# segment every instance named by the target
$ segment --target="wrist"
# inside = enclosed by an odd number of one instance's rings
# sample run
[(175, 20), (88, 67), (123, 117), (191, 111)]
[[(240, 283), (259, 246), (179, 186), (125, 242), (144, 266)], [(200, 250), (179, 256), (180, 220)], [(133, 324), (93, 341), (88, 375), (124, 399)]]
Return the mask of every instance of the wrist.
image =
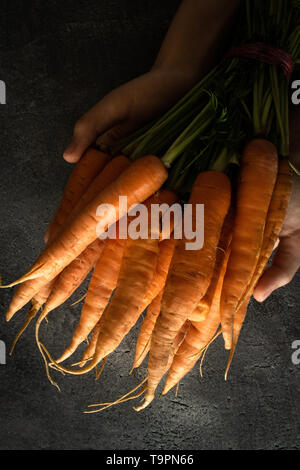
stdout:
[(150, 71), (152, 73), (157, 74), (164, 83), (169, 84), (172, 88), (176, 87), (185, 88), (188, 90), (194, 86), (200, 78), (198, 70), (185, 64), (154, 64)]
[(210, 0), (210, 2), (205, 2), (197, 0), (183, 0), (176, 15), (173, 20), (153, 66), (153, 69), (159, 68), (163, 68), (174, 71), (178, 77), (185, 77), (194, 83), (199, 80), (213, 68), (222, 57), (228, 47), (232, 33), (232, 28), (235, 18), (236, 13), (240, 4), (241, 0)]

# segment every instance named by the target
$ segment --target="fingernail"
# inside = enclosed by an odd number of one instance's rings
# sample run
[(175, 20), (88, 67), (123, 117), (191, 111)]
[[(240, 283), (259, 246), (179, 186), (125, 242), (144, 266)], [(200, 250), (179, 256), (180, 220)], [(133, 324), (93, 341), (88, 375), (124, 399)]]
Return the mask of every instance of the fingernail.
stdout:
[(267, 291), (263, 292), (265, 293), (260, 293), (254, 294), (254, 298), (259, 302), (261, 302), (265, 301), (268, 296), (269, 296), (271, 292)]
[(76, 144), (75, 142), (71, 142), (64, 152), (63, 154), (63, 158), (67, 161), (69, 162), (73, 162), (76, 161), (77, 158), (75, 154), (74, 156), (74, 153), (76, 149)]

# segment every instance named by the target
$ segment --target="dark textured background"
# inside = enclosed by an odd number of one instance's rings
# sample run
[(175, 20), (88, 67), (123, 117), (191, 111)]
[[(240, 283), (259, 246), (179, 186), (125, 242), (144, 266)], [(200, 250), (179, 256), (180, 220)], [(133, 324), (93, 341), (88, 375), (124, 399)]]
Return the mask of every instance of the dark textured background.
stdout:
[[(139, 414), (133, 411), (130, 402), (110, 409), (101, 414), (86, 415), (82, 413), (88, 403), (115, 399), (135, 385), (144, 376), (145, 368), (129, 376), (137, 328), (125, 339), (109, 360), (99, 381), (94, 383), (93, 373), (83, 377), (65, 376), (52, 372), (62, 389), (61, 394), (47, 382), (42, 361), (35, 344), (32, 326), (21, 339), (12, 358), (7, 357), (7, 365), (0, 365), (0, 449), (299, 449), (300, 397), (300, 367), (291, 363), (291, 343), (300, 337), (299, 315), (300, 279), (299, 274), (289, 286), (278, 291), (262, 306), (252, 301), (227, 383), (223, 379), (226, 357), (220, 337), (207, 353), (202, 380), (197, 367), (182, 381), (177, 399), (172, 392)], [(57, 204), (71, 167), (60, 156), (69, 140), (75, 120), (112, 88), (147, 70), (153, 61), (179, 1), (121, 0), (68, 0), (32, 1), (2, 0), (0, 6), (0, 78), (7, 84), (7, 104), (0, 106), (0, 144), (1, 166), (0, 201), (0, 272), (5, 282), (14, 280), (27, 270), (43, 245), (42, 237), (48, 221)], [(56, 357), (69, 340), (80, 313), (80, 306), (70, 308), (70, 303), (51, 314), (48, 326), (43, 326), (41, 336)], [(9, 324), (5, 323), (4, 314), (11, 296), (11, 290), (1, 290), (0, 338), (9, 346), (24, 318), (25, 308)], [(79, 298), (81, 290), (72, 297)]]

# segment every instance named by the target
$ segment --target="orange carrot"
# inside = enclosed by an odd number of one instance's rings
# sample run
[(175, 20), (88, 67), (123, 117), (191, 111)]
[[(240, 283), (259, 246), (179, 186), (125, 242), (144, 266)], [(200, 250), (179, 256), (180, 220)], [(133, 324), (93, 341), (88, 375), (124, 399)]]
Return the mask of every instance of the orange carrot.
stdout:
[[(159, 265), (159, 233), (155, 239), (151, 238), (151, 227), (150, 225), (147, 239), (127, 240), (119, 277), (114, 295), (103, 316), (100, 329), (93, 361), (99, 361), (112, 352), (119, 344), (135, 323), (142, 312), (157, 294), (161, 288), (160, 283), (167, 275), (168, 264), (172, 255), (172, 244), (173, 240), (165, 240), (164, 247), (161, 258), (162, 263)], [(145, 204), (148, 210), (148, 222), (152, 221), (150, 212), (152, 204), (172, 204), (176, 199), (175, 194), (169, 191), (163, 191), (148, 199)], [(146, 290), (146, 296), (143, 295)]]
[[(66, 255), (64, 245), (67, 243), (72, 243), (72, 233), (74, 226), (76, 233), (80, 232), (80, 226), (82, 231), (82, 226), (87, 225), (87, 221), (93, 221), (94, 230), (90, 230), (90, 239), (98, 237), (96, 231), (97, 220), (94, 216), (97, 206), (97, 202), (101, 203), (101, 195), (104, 191), (103, 205), (109, 197), (110, 191), (106, 187), (95, 199), (88, 203), (88, 207), (84, 208), (78, 216), (68, 224), (68, 226), (62, 229), (63, 238), (60, 237), (47, 247), (35, 263), (39, 265), (39, 261), (44, 258), (48, 260), (49, 269), (51, 270), (51, 258), (54, 252)], [(11, 319), (15, 312), (24, 306), (48, 281), (53, 279), (61, 270), (61, 265), (64, 267), (71, 262), (73, 257), (75, 258), (79, 253), (74, 256), (72, 249), (68, 253), (69, 257), (56, 255), (57, 261), (62, 262), (57, 264), (53, 261), (54, 272), (47, 276), (42, 275), (35, 279), (27, 281), (18, 287), (10, 304), (9, 309), (6, 315), (7, 321)], [(118, 183), (119, 178), (109, 185), (108, 187), (112, 186), (111, 191), (112, 202), (117, 204), (118, 192), (124, 183), (129, 185), (129, 189), (133, 182), (129, 180), (135, 176), (135, 172), (134, 168), (139, 169), (139, 166), (135, 165), (132, 172), (126, 173)], [(147, 177), (150, 179), (150, 175), (147, 171), (151, 172), (151, 162), (155, 168), (156, 157), (146, 157), (146, 163), (150, 158), (149, 165), (146, 164), (144, 169)], [(141, 195), (133, 191), (129, 197), (129, 206), (131, 205), (130, 198), (134, 202), (136, 197)], [(110, 167), (113, 167), (112, 175), (115, 175), (115, 163), (111, 162)], [(77, 238), (78, 244), (85, 241), (84, 237), (80, 237), (84, 240)], [(107, 214), (103, 217), (111, 218), (113, 214)], [(121, 169), (125, 164), (121, 161)], [(149, 181), (149, 192), (151, 185), (151, 181)], [(89, 218), (89, 212), (93, 217)], [(88, 230), (84, 230), (85, 235)], [(155, 170), (159, 173), (159, 169)], [(156, 177), (159, 179), (158, 173)]]
[[(139, 159), (134, 162), (112, 183), (95, 197), (93, 201), (86, 206), (75, 219), (70, 222), (67, 227), (63, 227), (60, 233), (42, 253), (29, 271), (19, 279), (6, 286), (0, 287), (11, 287), (30, 279), (43, 278), (45, 284), (51, 280), (58, 274), (91, 243), (97, 238), (97, 228), (100, 224), (102, 233), (104, 233), (110, 225), (114, 223), (128, 211), (128, 208), (143, 201), (160, 188), (167, 178), (168, 174), (162, 162), (156, 156), (147, 156)], [(119, 195), (127, 196), (127, 208), (119, 208)], [(97, 210), (100, 205), (108, 206), (115, 210), (102, 211), (100, 215), (97, 215)]]
[(27, 328), (32, 320), (34, 319), (42, 306), (46, 301), (49, 295), (54, 284), (56, 279), (53, 279), (50, 283), (46, 284), (31, 300), (31, 306), (27, 314), (26, 319), (24, 323), (18, 332), (11, 346), (10, 355), (12, 354), (17, 342), (21, 336)]
[(140, 309), (141, 314), (164, 287), (167, 277), (171, 262), (174, 252), (177, 240), (170, 238), (171, 239), (166, 239), (159, 243), (158, 247), (159, 251), (157, 266), (150, 286), (143, 299)]
[(172, 345), (172, 347), (169, 355), (168, 362), (166, 367), (165, 372), (167, 372), (171, 366), (173, 362), (173, 360), (184, 340), (188, 332), (191, 325), (191, 321), (187, 320), (186, 321), (182, 326), (176, 336)]
[(159, 245), (159, 254), (156, 272), (149, 290), (146, 294), (140, 309), (141, 314), (147, 306), (149, 306), (144, 320), (142, 325), (137, 343), (134, 362), (131, 370), (139, 366), (148, 352), (150, 344), (151, 335), (155, 322), (160, 310), (161, 300), (171, 262), (177, 241), (171, 236), (171, 237), (162, 241)]
[(156, 320), (160, 312), (161, 306), (161, 302), (163, 294), (163, 289), (153, 300), (149, 306), (147, 310), (146, 315), (141, 326), (141, 327), (137, 341), (134, 362), (131, 370), (139, 367), (145, 358), (149, 350), (152, 332), (154, 328)]
[[(60, 275), (54, 285), (53, 292), (44, 308), (48, 313), (55, 308), (65, 302), (79, 286), (99, 258), (103, 248), (103, 244), (101, 240), (97, 239), (83, 251)], [(88, 203), (92, 201), (97, 194), (97, 191), (101, 191), (110, 184), (129, 166), (130, 162), (127, 157), (120, 155), (111, 160), (104, 168), (94, 179), (87, 189), (85, 193), (75, 206), (67, 218), (66, 224), (78, 214)]]
[(120, 343), (124, 337), (135, 323), (139, 315), (143, 298), (140, 293), (148, 289), (151, 283), (156, 266), (158, 257), (158, 240), (135, 240), (127, 239), (126, 246), (116, 289), (111, 302), (104, 313), (103, 317), (102, 326), (99, 333), (96, 349), (93, 361), (98, 363), (102, 359), (113, 351)]
[(202, 299), (194, 310), (194, 311), (190, 313), (188, 317), (190, 321), (201, 322), (205, 320), (206, 319), (209, 312), (209, 305), (206, 299)]
[[(110, 156), (90, 149), (78, 163), (68, 181), (61, 204), (52, 221), (48, 236), (47, 246), (49, 245), (64, 224), (72, 217), (77, 214), (96, 196), (97, 192), (102, 190), (116, 179), (129, 164), (129, 160), (125, 157), (121, 156), (115, 158), (110, 162), (100, 171), (105, 162), (109, 160)], [(42, 288), (43, 291), (42, 300), (46, 293), (50, 294), (54, 282), (53, 280), (47, 285), (42, 277), (41, 279), (27, 281), (18, 287), (10, 304), (9, 309), (6, 316), (8, 322), (16, 312), (29, 301), (33, 298), (36, 309), (37, 303), (36, 297)], [(100, 172), (98, 176), (94, 175), (97, 168)], [(89, 163), (92, 168), (86, 168)], [(85, 189), (86, 193), (82, 194)]]
[(236, 213), (234, 227), (231, 253), (225, 277), (221, 301), (221, 317), (222, 331), (226, 349), (231, 349), (232, 338), (233, 316), (239, 301), (243, 294), (255, 269), (261, 250), (266, 217), (270, 203), (277, 175), (278, 161), (277, 150), (273, 144), (263, 139), (256, 139), (247, 144), (244, 150), (242, 158), (237, 195)]
[(95, 353), (98, 338), (101, 327), (101, 316), (100, 319), (97, 323), (95, 327), (93, 329), (91, 337), (87, 346), (80, 361), (80, 366), (83, 367), (87, 361), (92, 359)]
[[(166, 279), (171, 260), (173, 254), (176, 241), (172, 238), (166, 239), (159, 243), (159, 252), (157, 266), (156, 271), (153, 277), (151, 285), (143, 300), (143, 302), (140, 306), (138, 316), (142, 313), (157, 295), (160, 289), (164, 286)], [(94, 355), (97, 341), (98, 337), (101, 327), (101, 322), (98, 322), (93, 331), (91, 339), (82, 357), (81, 362), (84, 363)], [(138, 366), (134, 366), (134, 368)]]
[[(100, 320), (100, 329), (94, 355), (89, 365), (80, 370), (68, 369), (59, 365), (49, 356), (51, 361), (61, 370), (76, 375), (80, 375), (90, 371), (103, 359), (117, 347), (136, 321), (140, 306), (143, 300), (141, 293), (150, 286), (157, 261), (158, 255), (158, 240), (152, 239), (136, 239), (138, 240), (127, 239), (117, 284), (114, 294), (111, 301), (107, 307)], [(44, 345), (39, 345), (45, 350)]]
[(287, 160), (281, 160), (279, 163), (278, 174), (267, 217), (260, 257), (254, 274), (249, 283), (244, 294), (240, 300), (234, 315), (233, 328), (233, 339), (225, 374), (226, 380), (228, 373), (236, 347), (239, 335), (246, 315), (249, 302), (256, 285), (266, 266), (272, 253), (275, 243), (281, 231), (291, 193), (292, 181), (290, 168)]
[[(66, 185), (62, 199), (49, 225), (47, 232), (47, 244), (49, 244), (57, 234), (62, 225), (66, 222), (71, 213), (83, 207), (95, 197), (90, 191), (90, 186), (95, 187), (95, 183), (99, 185), (99, 173), (101, 177), (99, 192), (101, 189), (101, 183), (106, 180), (106, 184), (110, 184), (113, 179), (120, 174), (112, 175), (111, 179), (106, 168), (110, 166), (106, 163), (112, 158), (108, 154), (92, 149), (88, 149), (76, 165)], [(31, 299), (35, 305), (33, 310), (36, 310), (38, 303), (41, 307), (47, 299), (51, 291), (53, 285), (55, 281), (53, 280), (48, 284)], [(90, 200), (85, 194), (89, 192)], [(129, 165), (129, 160), (124, 157), (128, 163)]]
[(195, 204), (204, 204), (204, 244), (202, 249), (194, 250), (185, 249), (186, 237), (179, 241), (175, 250), (168, 276), (162, 300), (161, 312), (157, 320), (152, 334), (148, 365), (147, 391), (146, 391), (144, 403), (135, 409), (139, 411), (144, 408), (153, 400), (156, 389), (164, 373), (168, 360), (171, 348), (177, 333), (188, 318), (188, 314), (195, 309), (201, 299), (205, 294), (210, 283), (213, 272), (218, 244), (222, 226), (230, 204), (231, 192), (230, 182), (227, 176), (223, 173), (215, 171), (208, 171), (199, 174), (193, 186), (189, 202), (193, 207), (193, 226), (195, 230)]
[[(49, 226), (47, 233), (47, 244), (49, 244), (57, 234), (59, 230), (71, 213), (77, 212), (95, 197), (95, 186), (99, 191), (106, 185), (110, 184), (129, 164), (129, 160), (125, 157), (116, 157), (111, 164), (104, 165), (110, 160), (110, 156), (96, 150), (88, 149), (85, 153), (74, 169), (66, 185), (62, 199), (58, 208)], [(14, 300), (18, 300), (19, 304), (11, 303), (7, 318), (10, 319), (15, 312), (31, 299), (32, 305), (29, 311), (25, 322), (14, 340), (10, 353), (11, 355), (18, 340), (49, 296), (56, 279), (54, 278), (37, 292), (32, 298), (32, 288), (35, 281), (28, 281), (20, 286)], [(97, 172), (101, 172), (97, 177)], [(84, 192), (88, 186), (88, 191)], [(36, 290), (39, 285), (35, 285)]]
[(49, 239), (53, 239), (60, 227), (65, 221), (66, 218), (73, 208), (83, 195), (87, 187), (106, 164), (112, 156), (91, 148), (86, 151), (73, 170), (68, 180), (60, 203), (48, 227), (47, 234)]
[(130, 161), (125, 155), (120, 155), (115, 157), (110, 161), (106, 165), (99, 174), (95, 177), (79, 200), (70, 213), (65, 222), (67, 225), (73, 219), (102, 191), (115, 180), (119, 177), (124, 170), (130, 166)]
[(74, 292), (81, 284), (100, 257), (103, 249), (104, 243), (102, 240), (97, 239), (85, 249), (78, 258), (74, 259), (58, 276), (50, 294), (44, 306), (42, 315), (43, 319), (48, 313), (64, 303)]
[[(99, 329), (97, 328), (98, 337), (96, 346), (92, 361), (88, 366), (80, 371), (76, 371), (64, 368), (60, 366), (61, 370), (76, 374), (88, 372), (117, 347), (125, 336), (136, 322), (139, 316), (144, 309), (158, 293), (160, 288), (158, 279), (166, 278), (167, 272), (166, 262), (156, 271), (158, 257), (159, 233), (153, 233), (153, 224), (148, 225), (149, 234), (147, 239), (140, 238), (136, 239), (127, 238), (126, 245), (116, 289), (111, 301), (100, 320)], [(165, 190), (150, 197), (145, 203), (146, 208), (148, 208), (148, 218), (153, 204), (172, 204), (177, 197), (174, 193)], [(162, 258), (167, 258), (165, 253), (170, 253), (173, 241), (167, 240), (164, 242), (160, 242), (165, 244), (164, 256)], [(143, 296), (145, 290), (147, 294)], [(156, 229), (160, 230), (159, 225)]]
[(274, 248), (276, 242), (281, 231), (285, 217), (291, 193), (292, 185), (292, 175), (288, 161), (285, 159), (279, 162), (277, 179), (267, 215), (265, 228), (263, 237), (263, 241), (258, 264), (255, 273), (250, 282), (243, 296), (240, 300), (238, 307), (243, 303), (249, 292), (253, 291), (267, 264)]
[(74, 333), (70, 344), (56, 362), (59, 363), (68, 358), (87, 337), (96, 325), (109, 301), (117, 282), (125, 246), (125, 240), (109, 239), (105, 242), (105, 246), (97, 263), (90, 281), (79, 323)]
[[(89, 410), (84, 413), (94, 413), (99, 412), (112, 406), (126, 402), (137, 398), (141, 396), (146, 390), (146, 386), (142, 388), (139, 392), (134, 395), (131, 395), (146, 382), (147, 378), (144, 378), (136, 387), (116, 400), (112, 402), (101, 403), (93, 404), (89, 405), (89, 407), (102, 407), (93, 411)], [(177, 334), (174, 341), (170, 354), (169, 359), (165, 372), (167, 371), (171, 364), (174, 356), (177, 353), (178, 349), (183, 341), (187, 331), (190, 325), (190, 321), (188, 319)]]
[(202, 322), (207, 318), (215, 293), (223, 263), (224, 263), (224, 258), (227, 252), (231, 242), (232, 236), (232, 231), (234, 219), (234, 212), (232, 206), (231, 206), (228, 212), (223, 225), (219, 243), (217, 252), (216, 257), (216, 262), (214, 270), (212, 277), (211, 282), (205, 295), (200, 301), (195, 310), (189, 314), (189, 320), (197, 322)]
[[(107, 277), (102, 272), (100, 279), (92, 286), (92, 291), (91, 295), (92, 303), (88, 302), (87, 309), (83, 309), (83, 311), (78, 329), (75, 333), (72, 343), (72, 347), (60, 358), (56, 362), (61, 362), (83, 341), (94, 327), (101, 316), (112, 292), (116, 285), (117, 279), (110, 279), (110, 291), (108, 296), (107, 284), (108, 282), (106, 278), (113, 278), (109, 272)], [(157, 271), (154, 275), (151, 285), (140, 307), (138, 314), (142, 313), (157, 293), (161, 287), (166, 278), (168, 267), (172, 254), (173, 241), (166, 240), (160, 243), (161, 248), (159, 251), (159, 256), (157, 266)], [(165, 204), (170, 205), (176, 201), (177, 197), (173, 192), (167, 191), (162, 191), (149, 199), (145, 202), (145, 206), (151, 211), (151, 204)], [(110, 269), (111, 262), (108, 260), (104, 260), (103, 265), (107, 265), (109, 271)], [(121, 256), (117, 261), (118, 271), (119, 271), (121, 260)], [(115, 250), (114, 243), (121, 243), (117, 241), (113, 242), (112, 247), (113, 251)], [(93, 337), (92, 345), (95, 345), (95, 333)], [(90, 354), (92, 346), (90, 346), (87, 354)], [(86, 302), (88, 301), (90, 286), (89, 288)], [(100, 296), (104, 286), (104, 295)], [(109, 256), (113, 259), (114, 251)], [(98, 335), (101, 328), (97, 328)], [(121, 247), (124, 249), (124, 242)], [(131, 216), (128, 220), (132, 220)], [(97, 298), (99, 299), (94, 303)], [(117, 228), (118, 231), (118, 223)]]
[(225, 380), (227, 380), (228, 373), (236, 347), (238, 339), (243, 323), (245, 319), (249, 302), (250, 302), (251, 294), (248, 294), (244, 301), (235, 313), (234, 316), (233, 328), (232, 343), (226, 368), (225, 375)]
[(178, 352), (175, 356), (166, 379), (165, 385), (162, 393), (165, 394), (173, 387), (192, 369), (204, 350), (213, 339), (220, 324), (220, 301), (223, 283), (224, 278), (230, 253), (230, 234), (226, 233), (228, 228), (224, 227), (221, 246), (226, 247), (228, 244), (226, 251), (222, 249), (218, 251), (214, 276), (218, 278), (207, 317), (204, 321), (198, 322), (193, 321)]
[(57, 384), (51, 379), (48, 368), (46, 358), (43, 352), (39, 338), (39, 331), (42, 321), (45, 319), (49, 312), (56, 308), (68, 299), (78, 287), (88, 274), (100, 256), (104, 243), (102, 240), (97, 239), (85, 249), (81, 255), (68, 265), (57, 277), (51, 292), (40, 315), (36, 321), (35, 330), (35, 336), (38, 347), (45, 363), (47, 375), (51, 383), (59, 388)]

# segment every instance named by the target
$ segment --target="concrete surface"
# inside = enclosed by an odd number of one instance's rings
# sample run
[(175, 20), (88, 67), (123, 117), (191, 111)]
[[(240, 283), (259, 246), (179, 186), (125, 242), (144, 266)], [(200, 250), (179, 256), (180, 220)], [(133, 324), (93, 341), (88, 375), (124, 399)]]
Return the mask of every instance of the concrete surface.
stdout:
[[(291, 363), (292, 342), (300, 338), (299, 308), (300, 298), (300, 278), (299, 274), (289, 286), (281, 289), (262, 305), (252, 301), (227, 383), (223, 379), (226, 357), (220, 337), (208, 351), (204, 367), (204, 378), (200, 379), (197, 367), (182, 381), (177, 399), (172, 392), (139, 414), (133, 411), (130, 403), (115, 407), (101, 414), (87, 415), (81, 413), (89, 403), (115, 399), (137, 384), (144, 375), (144, 368), (129, 377), (137, 327), (124, 341), (108, 362), (99, 381), (95, 383), (93, 374), (77, 378), (52, 372), (62, 389), (61, 394), (49, 384), (34, 339), (32, 325), (21, 339), (12, 358), (7, 356), (7, 365), (0, 365), (0, 449), (13, 449), (299, 449), (300, 399), (300, 367)], [(0, 28), (0, 79), (7, 83), (7, 104), (0, 106), (0, 145), (1, 165), (0, 202), (0, 271), (4, 282), (13, 281), (29, 267), (43, 245), (43, 232), (58, 201), (71, 168), (60, 156), (70, 138), (73, 124), (78, 117), (112, 88), (145, 71), (150, 67), (179, 1), (132, 0), (128, 2), (112, 0), (48, 1), (1, 1)], [(48, 326), (43, 326), (41, 336), (56, 357), (69, 340), (80, 313), (80, 305), (72, 308), (68, 304), (51, 314)], [(12, 294), (11, 290), (1, 290), (0, 338), (9, 347), (25, 316), (25, 308), (7, 325), (4, 319), (4, 314)]]

